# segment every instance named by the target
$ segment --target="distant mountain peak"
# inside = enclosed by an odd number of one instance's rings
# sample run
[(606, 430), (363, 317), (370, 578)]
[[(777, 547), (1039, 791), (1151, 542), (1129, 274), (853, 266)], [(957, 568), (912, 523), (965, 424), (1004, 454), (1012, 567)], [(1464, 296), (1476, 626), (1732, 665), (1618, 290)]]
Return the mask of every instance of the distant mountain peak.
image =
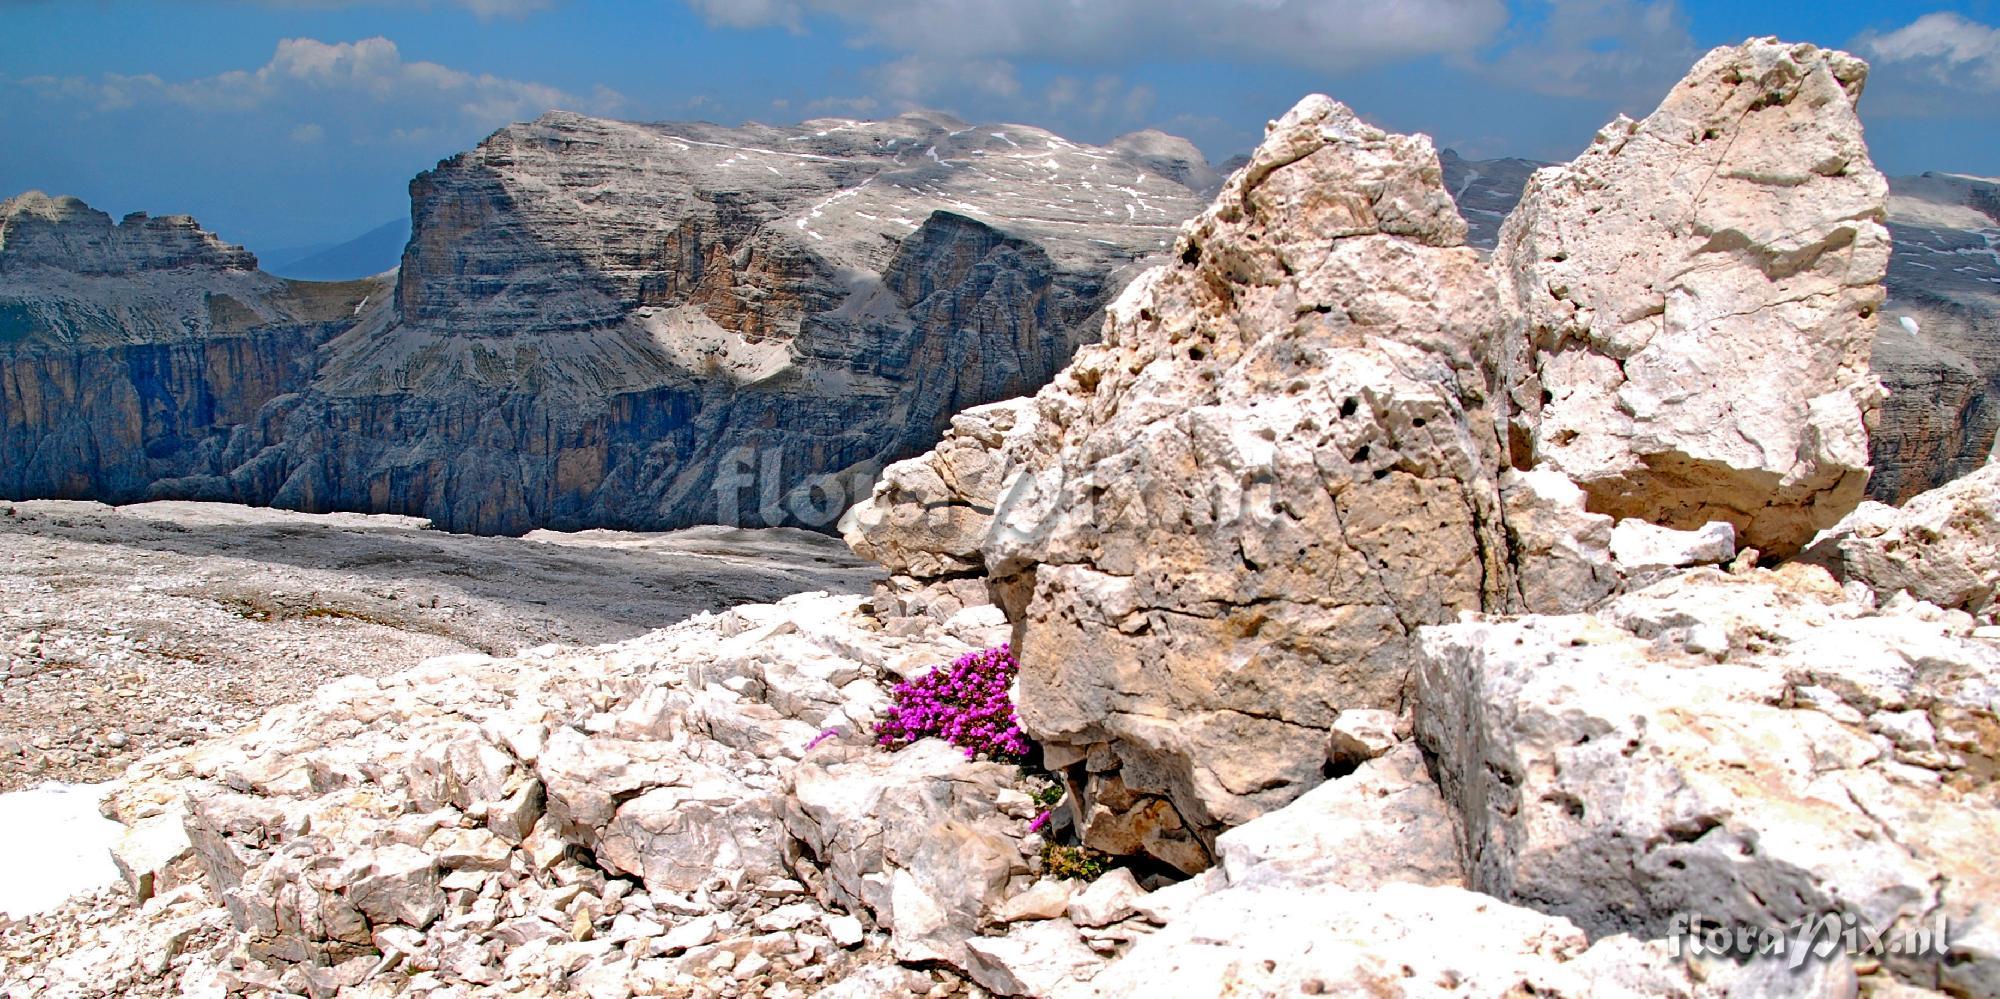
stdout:
[(185, 215), (152, 216), (136, 211), (114, 224), (109, 215), (72, 196), (52, 196), (40, 191), (29, 191), (0, 203), (0, 269), (41, 266), (83, 274), (115, 274), (172, 269), (255, 270), (258, 265), (254, 254), (201, 228), (193, 217)]

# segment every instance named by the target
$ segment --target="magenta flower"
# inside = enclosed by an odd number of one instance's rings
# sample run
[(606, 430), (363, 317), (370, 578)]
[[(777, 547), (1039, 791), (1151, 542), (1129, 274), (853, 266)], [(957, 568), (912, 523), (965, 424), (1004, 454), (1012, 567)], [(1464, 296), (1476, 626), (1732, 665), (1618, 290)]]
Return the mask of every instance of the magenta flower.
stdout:
[(1030, 824), (1027, 831), (1030, 834), (1038, 833), (1048, 825), (1051, 817), (1051, 812), (1045, 810), (1038, 815)]
[(963, 749), (969, 759), (984, 755), (994, 759), (1018, 760), (1028, 755), (1032, 747), (1019, 725), (1007, 693), (1019, 666), (1008, 644), (977, 652), (969, 653), (914, 680), (900, 684), (893, 690), (893, 703), (876, 729), (878, 743), (892, 749), (927, 737), (940, 737)]
[(824, 730), (819, 733), (807, 744), (806, 749), (810, 750), (831, 738), (840, 734), (840, 729), (837, 727), (832, 727)]

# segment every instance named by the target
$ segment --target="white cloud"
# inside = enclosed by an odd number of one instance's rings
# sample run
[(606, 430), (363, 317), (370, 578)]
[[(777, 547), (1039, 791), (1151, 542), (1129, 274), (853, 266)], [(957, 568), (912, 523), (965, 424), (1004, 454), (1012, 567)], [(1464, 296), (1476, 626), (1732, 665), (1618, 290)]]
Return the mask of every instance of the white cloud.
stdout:
[(293, 142), (304, 144), (313, 144), (325, 140), (325, 129), (317, 123), (306, 123), (294, 127), (290, 133), (290, 137)]
[(1701, 53), (1688, 29), (1686, 17), (1676, 0), (1537, 0), (1533, 26), (1512, 31), (1497, 53), (1471, 65), (1483, 74), (1515, 87), (1554, 96), (1603, 98), (1624, 105), (1623, 111), (1649, 112)]
[[(556, 6), (558, 0), (449, 0), (450, 5), (466, 9), (482, 19), (490, 19), (503, 17), (517, 18)], [(238, 0), (244, 2), (262, 6), (302, 9), (337, 9), (360, 6), (409, 6), (428, 7), (434, 5), (433, 0)]]
[(1091, 121), (1122, 120), (1138, 120), (1150, 110), (1156, 96), (1153, 89), (1143, 84), (1128, 86), (1118, 77), (1108, 75), (1097, 78), (1087, 84), (1072, 77), (1060, 76), (1051, 81), (1043, 95), (1044, 102), (1053, 112), (1076, 115)]
[[(552, 108), (606, 112), (622, 103), (621, 95), (601, 86), (588, 95), (573, 94), (549, 85), (460, 70), (434, 62), (405, 60), (394, 41), (376, 36), (353, 42), (328, 43), (308, 38), (282, 39), (265, 65), (182, 81), (168, 81), (154, 75), (55, 78), (38, 76), (20, 82), (45, 99), (82, 103), (104, 113), (146, 104), (175, 105), (195, 111), (224, 113), (289, 112), (337, 117), (349, 122), (352, 137), (363, 140), (423, 134), (469, 126), (484, 128), (533, 117)], [(313, 124), (322, 139), (326, 127)]]
[[(880, 108), (880, 102), (870, 96), (856, 97), (832, 97), (817, 99), (807, 103), (800, 109), (804, 118), (862, 116), (873, 114)], [(789, 100), (779, 99), (771, 102), (772, 108), (777, 111), (788, 111), (791, 107)]]
[(894, 103), (909, 105), (923, 104), (935, 100), (940, 94), (965, 93), (978, 97), (1011, 98), (1020, 94), (1021, 87), (1011, 63), (1003, 60), (947, 60), (918, 55), (911, 55), (873, 68), (867, 72), (880, 93)]
[(1904, 27), (1885, 34), (1865, 34), (1857, 40), (1857, 47), (1880, 68), (1894, 67), (1913, 70), (1946, 87), (1987, 92), (2000, 91), (2000, 30), (1947, 11), (1923, 15)]
[(687, 0), (711, 24), (733, 27), (782, 26), (797, 30), (810, 15), (830, 18), (852, 29), (851, 41), (943, 61), (1010, 58), (1100, 64), (1127, 58), (1210, 58), (1275, 61), (1315, 70), (1338, 71), (1420, 55), (1468, 51), (1488, 42), (1507, 20), (1505, 0), (1157, 0), (830, 0)]

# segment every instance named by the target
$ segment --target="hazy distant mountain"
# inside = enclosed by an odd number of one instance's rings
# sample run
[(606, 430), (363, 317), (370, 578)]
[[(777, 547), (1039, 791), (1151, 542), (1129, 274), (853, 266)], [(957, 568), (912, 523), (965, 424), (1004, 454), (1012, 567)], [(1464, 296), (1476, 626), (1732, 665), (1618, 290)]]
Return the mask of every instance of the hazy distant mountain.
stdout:
[(291, 252), (288, 257), (275, 256), (262, 269), (278, 276), (302, 280), (336, 281), (357, 279), (378, 274), (398, 266), (411, 232), (410, 220), (405, 216), (385, 223), (348, 241), (328, 247), (315, 247)]

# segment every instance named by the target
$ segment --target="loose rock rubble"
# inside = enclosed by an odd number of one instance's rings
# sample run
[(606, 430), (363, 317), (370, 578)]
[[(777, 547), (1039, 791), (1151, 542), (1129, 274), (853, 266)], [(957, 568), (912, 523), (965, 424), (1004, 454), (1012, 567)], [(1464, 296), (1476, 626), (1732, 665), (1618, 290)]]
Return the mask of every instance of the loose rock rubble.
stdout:
[(204, 503), (159, 502), (113, 508), (94, 503), (37, 501), (0, 504), (0, 792), (47, 780), (94, 781), (109, 778), (146, 753), (233, 730), (337, 676), (398, 673), (432, 656), (479, 651), (501, 655), (549, 643), (591, 645), (634, 636), (692, 613), (814, 589), (863, 590), (877, 574), (827, 538), (798, 531), (741, 531), (707, 528), (662, 535), (540, 532), (526, 539), (455, 537), (408, 517), (306, 514)]

